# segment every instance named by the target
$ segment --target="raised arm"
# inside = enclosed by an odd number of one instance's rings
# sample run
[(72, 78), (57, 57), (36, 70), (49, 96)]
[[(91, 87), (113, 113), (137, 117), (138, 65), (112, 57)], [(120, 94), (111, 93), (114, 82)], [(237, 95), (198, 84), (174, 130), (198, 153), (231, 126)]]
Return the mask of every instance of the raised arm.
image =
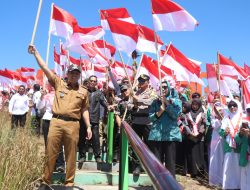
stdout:
[(49, 81), (53, 81), (54, 76), (55, 78), (54, 74), (55, 75), (48, 67), (42, 58), (39, 53), (36, 49), (34, 45), (29, 45), (28, 50), (29, 53), (34, 55), (39, 66), (45, 74)]

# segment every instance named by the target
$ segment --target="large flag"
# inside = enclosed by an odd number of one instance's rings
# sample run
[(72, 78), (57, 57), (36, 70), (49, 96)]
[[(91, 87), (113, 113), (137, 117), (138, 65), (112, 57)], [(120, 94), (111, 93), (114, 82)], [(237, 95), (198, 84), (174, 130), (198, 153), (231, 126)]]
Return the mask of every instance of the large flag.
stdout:
[(156, 31), (166, 30), (169, 31), (193, 31), (198, 24), (197, 20), (191, 15), (183, 8), (181, 6), (174, 2), (169, 0), (151, 0), (152, 6), (153, 23)]
[(200, 84), (204, 85), (203, 81), (200, 78), (200, 66), (196, 63), (192, 61), (184, 55), (177, 49), (171, 44), (170, 43), (168, 50), (168, 52), (164, 53), (164, 55), (162, 58), (162, 65), (163, 65), (172, 70), (173, 70), (175, 76), (177, 81), (181, 81), (196, 82)]
[(0, 70), (0, 84), (1, 82), (2, 86), (5, 86), (12, 87), (13, 83), (13, 78), (12, 74), (5, 70)]
[(247, 74), (244, 70), (231, 60), (227, 58), (220, 54), (218, 54), (218, 59), (220, 60), (218, 60), (220, 64), (220, 73), (223, 75), (227, 75), (236, 76), (240, 79), (244, 79), (247, 78), (248, 75)]
[(52, 16), (50, 26), (50, 33), (54, 35), (62, 37), (66, 39), (69, 39), (73, 33), (73, 29), (76, 24), (77, 26), (77, 20), (70, 14), (66, 11), (54, 5), (53, 4), (52, 11)]
[(157, 50), (160, 50), (163, 44), (163, 43), (158, 35), (155, 34), (156, 36), (156, 42), (158, 42), (155, 45), (155, 43), (154, 31), (149, 28), (146, 27), (141, 25), (138, 25), (138, 34), (139, 32), (138, 40), (137, 44), (136, 49), (142, 52), (145, 52), (156, 53), (156, 45), (157, 44)]
[(112, 18), (115, 19), (120, 20), (134, 24), (135, 24), (134, 20), (133, 19), (129, 14), (126, 8), (113, 8), (115, 9), (100, 10), (101, 22), (101, 24), (104, 30), (110, 30), (109, 25), (107, 21), (108, 18)]
[(137, 43), (138, 39), (138, 34), (137, 25), (133, 24), (124, 21), (108, 18), (110, 19), (107, 19), (109, 24), (116, 47), (118, 50), (126, 52), (128, 56), (129, 55), (130, 57), (131, 54), (136, 48)]
[(210, 93), (211, 92), (219, 92), (219, 88), (220, 89), (220, 93), (225, 96), (230, 96), (228, 97), (233, 98), (232, 93), (229, 88), (228, 85), (224, 79), (224, 77), (222, 76), (220, 76), (220, 82), (219, 84), (218, 66), (216, 65), (210, 64), (206, 64), (207, 75), (207, 79)]
[(68, 39), (64, 45), (67, 49), (71, 49), (69, 48), (73, 46), (78, 46), (82, 44), (85, 44), (93, 42), (101, 38), (105, 33), (101, 26), (91, 27), (87, 28), (83, 28), (77, 25), (75, 25), (73, 29), (73, 33), (70, 38), (71, 39)]

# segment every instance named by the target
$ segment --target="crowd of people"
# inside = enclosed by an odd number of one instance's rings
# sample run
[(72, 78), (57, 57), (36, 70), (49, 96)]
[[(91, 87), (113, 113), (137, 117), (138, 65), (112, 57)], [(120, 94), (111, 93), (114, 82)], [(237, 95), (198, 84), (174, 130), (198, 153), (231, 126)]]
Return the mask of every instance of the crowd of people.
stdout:
[[(70, 188), (74, 185), (74, 181), (76, 166), (76, 151), (79, 151), (78, 165), (79, 169), (86, 160), (87, 145), (91, 144), (96, 162), (104, 162), (101, 158), (107, 125), (107, 118), (108, 112), (114, 112), (115, 117), (114, 126), (114, 162), (119, 161), (119, 144), (121, 121), (125, 120), (155, 155), (165, 166), (169, 170), (173, 177), (178, 173), (185, 176), (189, 175), (193, 178), (208, 178), (209, 184), (218, 186), (224, 189), (238, 189), (247, 190), (250, 185), (250, 156), (250, 105), (241, 105), (240, 95), (235, 95), (233, 100), (228, 98), (224, 104), (219, 94), (215, 94), (213, 99), (210, 103), (198, 93), (193, 93), (190, 98), (184, 93), (178, 92), (175, 88), (171, 87), (169, 81), (161, 81), (161, 96), (155, 89), (150, 86), (150, 77), (145, 74), (140, 75), (134, 82), (125, 77), (120, 81), (116, 80), (108, 67), (109, 77), (113, 84), (111, 89), (107, 82), (99, 89), (98, 78), (94, 75), (84, 80), (83, 84), (79, 84), (81, 69), (75, 65), (69, 65), (66, 79), (60, 79), (48, 68), (34, 46), (29, 46), (29, 53), (33, 54), (41, 68), (47, 77), (50, 84), (45, 89), (41, 89), (39, 85), (35, 84), (31, 92), (21, 85), (15, 94), (9, 96), (7, 92), (2, 92), (0, 99), (1, 110), (8, 105), (8, 110), (11, 115), (11, 129), (25, 126), (27, 113), (30, 111), (35, 134), (39, 136), (42, 130), (44, 137), (47, 159), (41, 185), (50, 184), (52, 175), (54, 171), (62, 172), (66, 171), (65, 185)], [(130, 170), (135, 175), (140, 175), (143, 169), (134, 152), (131, 152)], [(133, 82), (138, 85), (131, 85)], [(65, 161), (67, 166), (65, 170)]]

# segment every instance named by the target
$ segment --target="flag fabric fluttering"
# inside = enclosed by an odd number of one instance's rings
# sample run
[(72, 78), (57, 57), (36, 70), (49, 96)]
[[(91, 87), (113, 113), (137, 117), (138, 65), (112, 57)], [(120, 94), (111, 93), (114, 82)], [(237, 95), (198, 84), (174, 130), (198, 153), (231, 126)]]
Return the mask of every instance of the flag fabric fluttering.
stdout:
[(52, 11), (52, 16), (50, 26), (50, 33), (56, 36), (58, 36), (62, 37), (66, 39), (70, 39), (70, 38), (73, 33), (73, 28), (77, 25), (77, 21), (71, 14), (64, 10), (54, 5), (53, 4)]
[[(122, 78), (127, 77), (125, 72), (124, 69), (123, 64), (121, 62), (115, 61), (111, 66), (112, 70), (112, 74), (113, 72), (117, 78), (117, 79), (121, 79)], [(125, 65), (125, 68), (127, 73), (129, 77), (132, 77), (133, 71), (132, 67), (127, 65)]]
[(124, 51), (129, 57), (131, 54), (136, 48), (137, 43), (138, 39), (138, 34), (137, 25), (129, 23), (124, 21), (118, 20), (112, 18), (108, 18), (107, 20), (109, 24), (112, 35), (117, 49), (121, 51)]
[(79, 46), (82, 44), (92, 43), (93, 42), (99, 39), (104, 36), (105, 33), (101, 26), (92, 27), (84, 28), (77, 25), (75, 25), (73, 29), (73, 33), (70, 38), (65, 42), (64, 46), (66, 49), (70, 49), (70, 47), (75, 46)]
[(156, 51), (156, 45), (157, 44), (157, 50), (160, 50), (163, 44), (163, 43), (159, 36), (155, 34), (156, 36), (156, 42), (157, 42), (155, 45), (155, 42), (154, 31), (147, 27), (140, 25), (137, 26), (138, 32), (138, 40), (137, 44), (136, 49), (142, 52), (158, 53)]
[(219, 81), (218, 66), (219, 65), (210, 64), (206, 64), (207, 75), (207, 79), (210, 93), (211, 92), (219, 92), (220, 90), (220, 94), (226, 96), (230, 96), (228, 97), (233, 98), (232, 93), (229, 88), (228, 85), (224, 79), (224, 78), (221, 74), (220, 79)]
[(153, 21), (155, 31), (160, 31), (164, 30), (173, 32), (178, 31), (193, 31), (198, 24), (198, 21), (182, 7), (176, 3), (170, 0), (151, 0)]
[(244, 70), (246, 73), (246, 74), (250, 75), (250, 66), (249, 66), (245, 64), (244, 65)]
[(114, 56), (116, 52), (116, 48), (107, 42), (103, 40), (97, 40), (92, 43), (94, 47), (96, 47), (106, 58), (110, 59)]
[(107, 20), (108, 18), (112, 18), (115, 19), (120, 20), (134, 24), (135, 24), (135, 23), (133, 19), (128, 12), (126, 8), (113, 8), (115, 9), (100, 10), (101, 22), (101, 26), (102, 26), (104, 30), (110, 30), (110, 28)]
[(220, 73), (223, 75), (238, 76), (238, 78), (242, 80), (242, 79), (246, 79), (248, 75), (247, 74), (244, 70), (231, 60), (220, 54), (218, 54), (218, 59), (220, 60), (218, 60), (220, 64)]
[(54, 46), (54, 72), (55, 72), (57, 76), (62, 77), (63, 77), (63, 65), (61, 65), (60, 60), (60, 55), (56, 52), (56, 48)]
[(197, 82), (198, 83), (204, 85), (203, 81), (200, 78), (200, 66), (195, 63), (188, 58), (184, 55), (177, 49), (171, 44), (170, 44), (168, 48), (167, 46), (168, 52), (164, 53), (164, 55), (162, 58), (162, 65), (163, 65), (170, 69), (174, 71), (174, 75), (176, 76), (176, 80), (179, 81)]
[(243, 96), (244, 106), (247, 107), (245, 106), (250, 106), (250, 78), (247, 79), (243, 81), (242, 82), (242, 86)]

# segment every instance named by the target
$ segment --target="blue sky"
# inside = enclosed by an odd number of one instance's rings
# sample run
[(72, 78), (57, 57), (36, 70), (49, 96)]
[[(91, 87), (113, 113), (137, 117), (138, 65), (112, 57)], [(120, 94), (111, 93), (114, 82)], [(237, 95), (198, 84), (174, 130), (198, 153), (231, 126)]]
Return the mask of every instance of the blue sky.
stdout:
[[(233, 60), (241, 66), (245, 63), (250, 64), (250, 0), (176, 0), (174, 1), (182, 6), (198, 20), (200, 24), (194, 32), (181, 32), (173, 33), (162, 31), (157, 33), (165, 43), (171, 42), (188, 57), (203, 62), (201, 69), (205, 71), (205, 63), (212, 63), (217, 61), (216, 53), (219, 51), (227, 57), (231, 56)], [(28, 0), (24, 1), (16, 0), (2, 0), (0, 8), (0, 15), (1, 31), (0, 40), (2, 44), (1, 49), (1, 54), (0, 69), (8, 68), (14, 70), (22, 66), (29, 67), (38, 68), (35, 59), (27, 53), (27, 47), (31, 40), (39, 0)], [(80, 26), (87, 27), (100, 25), (100, 21), (98, 9), (105, 9), (123, 7), (127, 8), (130, 14), (134, 19), (136, 23), (144, 25), (148, 27), (153, 28), (152, 18), (150, 4), (150, 0), (93, 0), (89, 1), (83, 0), (57, 0), (53, 1), (49, 0), (44, 0), (43, 3), (34, 43), (42, 56), (45, 60), (47, 46), (49, 22), (51, 3), (54, 2), (58, 7), (62, 8), (70, 13), (77, 19)], [(53, 69), (53, 45), (59, 43), (59, 38), (55, 36), (51, 36), (51, 43), (49, 65)], [(105, 37), (107, 41), (113, 44), (110, 32), (107, 31)], [(127, 58), (124, 53), (124, 58), (126, 63)], [(79, 55), (73, 54), (74, 58)]]

